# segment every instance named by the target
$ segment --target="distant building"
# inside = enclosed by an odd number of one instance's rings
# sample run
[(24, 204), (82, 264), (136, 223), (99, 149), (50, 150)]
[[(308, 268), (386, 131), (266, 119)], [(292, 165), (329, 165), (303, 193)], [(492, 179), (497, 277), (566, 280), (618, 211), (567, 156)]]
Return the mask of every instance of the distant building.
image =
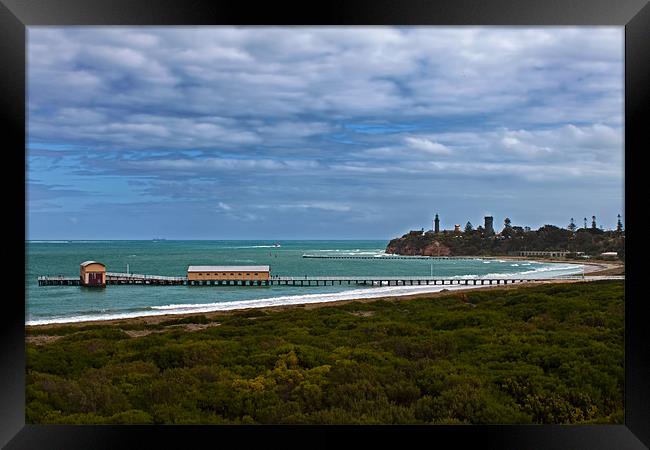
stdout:
[(460, 228), (460, 224), (455, 224), (454, 227), (454, 233), (459, 233), (461, 232)]
[(80, 282), (82, 286), (95, 287), (106, 287), (106, 266), (102, 263), (95, 261), (86, 261), (80, 264)]
[(602, 252), (600, 256), (604, 258), (616, 258), (618, 257), (618, 253), (616, 252)]
[(440, 231), (439, 225), (440, 221), (438, 215), (438, 214), (435, 215), (434, 224), (434, 231), (437, 235)]
[(270, 266), (264, 265), (262, 266), (189, 266), (187, 270), (187, 277), (189, 281), (205, 280), (209, 280), (213, 281), (218, 280), (270, 280)]
[(491, 216), (485, 216), (484, 220), (484, 224), (485, 234), (489, 234), (490, 235), (494, 234), (493, 221), (493, 217)]

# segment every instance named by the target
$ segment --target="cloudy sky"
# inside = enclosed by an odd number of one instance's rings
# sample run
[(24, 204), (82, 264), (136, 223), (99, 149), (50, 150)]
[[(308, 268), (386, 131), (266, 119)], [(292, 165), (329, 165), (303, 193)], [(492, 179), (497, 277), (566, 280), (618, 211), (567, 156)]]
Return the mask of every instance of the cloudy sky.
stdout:
[(537, 227), (549, 223), (566, 226), (572, 216), (578, 224), (594, 215), (605, 229), (616, 226), (616, 215), (623, 212), (623, 28), (367, 27), (136, 27), (28, 27), (27, 227), (29, 239), (328, 239), (390, 239), (411, 229), (430, 228), (433, 214), (439, 213), (443, 229), (468, 222), (481, 225), (484, 215), (493, 215), (498, 229), (507, 215), (515, 225)]

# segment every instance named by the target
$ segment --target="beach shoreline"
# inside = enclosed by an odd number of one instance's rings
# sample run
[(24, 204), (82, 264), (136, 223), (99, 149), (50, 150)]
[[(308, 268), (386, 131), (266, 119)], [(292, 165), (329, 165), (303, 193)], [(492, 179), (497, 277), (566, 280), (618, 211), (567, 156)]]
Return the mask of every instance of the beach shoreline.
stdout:
[[(588, 282), (592, 276), (609, 274), (612, 270), (624, 268), (622, 263), (599, 262), (571, 263), (585, 266), (584, 279), (567, 280), (556, 278), (549, 278), (548, 280), (527, 282), (518, 284), (502, 285), (481, 285), (473, 286), (455, 285), (431, 286), (431, 291), (412, 293), (402, 293), (395, 295), (381, 295), (376, 296), (313, 302), (292, 303), (278, 305), (245, 307), (207, 311), (182, 312), (162, 314), (143, 315), (123, 318), (102, 319), (82, 321), (58, 322), (54, 323), (25, 325), (26, 330), (43, 330), (67, 326), (78, 327), (93, 325), (130, 325), (134, 324), (147, 325), (158, 324), (162, 322), (196, 316), (204, 316), (209, 319), (219, 316), (228, 315), (248, 310), (256, 310), (277, 312), (295, 308), (313, 309), (328, 306), (336, 306), (356, 302), (365, 303), (377, 301), (395, 301), (422, 298), (433, 298), (450, 294), (463, 294), (478, 289), (510, 289), (523, 288), (542, 284), (563, 283)], [(543, 261), (520, 258), (533, 262), (545, 262)]]

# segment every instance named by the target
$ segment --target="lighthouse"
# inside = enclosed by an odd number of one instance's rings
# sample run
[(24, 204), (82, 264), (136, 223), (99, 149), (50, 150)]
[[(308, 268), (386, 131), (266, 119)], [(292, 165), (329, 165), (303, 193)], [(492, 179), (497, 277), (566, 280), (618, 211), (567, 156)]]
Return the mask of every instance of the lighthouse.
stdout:
[(435, 215), (434, 224), (434, 231), (437, 235), (439, 232), (439, 219), (438, 214)]

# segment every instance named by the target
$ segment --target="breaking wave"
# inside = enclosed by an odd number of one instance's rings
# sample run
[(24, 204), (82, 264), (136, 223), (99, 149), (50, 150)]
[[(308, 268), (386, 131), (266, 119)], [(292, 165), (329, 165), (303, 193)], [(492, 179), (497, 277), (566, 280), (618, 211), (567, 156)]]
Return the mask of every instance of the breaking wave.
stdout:
[(274, 245), (253, 245), (251, 246), (244, 246), (226, 247), (222, 247), (220, 248), (229, 249), (241, 249), (260, 248), (276, 248), (276, 246)]

